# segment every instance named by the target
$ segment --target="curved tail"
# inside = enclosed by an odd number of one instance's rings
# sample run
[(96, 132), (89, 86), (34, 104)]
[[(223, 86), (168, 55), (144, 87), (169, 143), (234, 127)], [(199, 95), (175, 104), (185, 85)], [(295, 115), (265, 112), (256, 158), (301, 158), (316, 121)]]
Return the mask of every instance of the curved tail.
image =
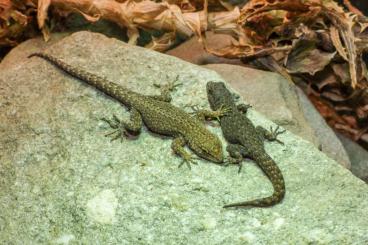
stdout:
[(66, 63), (60, 59), (46, 53), (37, 52), (32, 54), (27, 57), (30, 58), (35, 56), (40, 57), (48, 61), (57, 67), (70, 75), (79, 79), (98, 89), (106, 94), (111, 96), (115, 98), (119, 98), (120, 101), (129, 106), (130, 99), (128, 98), (130, 94), (135, 93), (127, 90), (127, 89), (107, 80), (106, 78), (90, 73), (86, 71), (70, 65)]
[(257, 154), (253, 158), (254, 161), (259, 164), (259, 165), (270, 180), (273, 186), (274, 190), (273, 194), (271, 196), (263, 198), (242, 202), (230, 204), (223, 206), (224, 208), (237, 207), (241, 208), (250, 207), (267, 207), (272, 206), (282, 201), (285, 195), (285, 185), (283, 176), (280, 170), (276, 164), (271, 157), (266, 154), (268, 153), (262, 152), (261, 154)]

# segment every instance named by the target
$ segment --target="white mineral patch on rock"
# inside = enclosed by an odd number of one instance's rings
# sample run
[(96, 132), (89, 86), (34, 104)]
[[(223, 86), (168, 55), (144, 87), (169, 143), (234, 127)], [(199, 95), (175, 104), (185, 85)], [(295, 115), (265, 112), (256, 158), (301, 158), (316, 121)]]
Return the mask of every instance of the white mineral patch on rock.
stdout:
[(57, 244), (66, 244), (66, 245), (68, 244), (75, 239), (75, 236), (72, 234), (63, 234), (54, 241), (56, 245)]
[(96, 222), (102, 223), (105, 224), (110, 224), (114, 222), (115, 215), (116, 211), (116, 208), (118, 204), (118, 201), (114, 193), (110, 190), (104, 190), (92, 199), (88, 201), (87, 206), (87, 213), (88, 217), (89, 217)]
[(278, 229), (282, 226), (284, 225), (285, 221), (285, 219), (280, 217), (281, 218), (277, 218), (273, 223), (274, 227), (274, 229)]
[(251, 232), (247, 231), (245, 233), (240, 236), (240, 240), (248, 243), (252, 243), (256, 240), (256, 236)]

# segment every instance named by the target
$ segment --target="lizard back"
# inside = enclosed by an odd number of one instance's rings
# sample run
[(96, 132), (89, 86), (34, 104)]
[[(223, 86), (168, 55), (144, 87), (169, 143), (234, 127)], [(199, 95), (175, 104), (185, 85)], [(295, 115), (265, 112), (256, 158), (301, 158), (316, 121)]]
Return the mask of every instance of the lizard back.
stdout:
[(234, 101), (233, 96), (223, 83), (209, 82), (207, 85), (207, 93), (209, 102), (212, 109), (216, 110), (221, 107), (229, 108), (231, 111), (220, 118), (220, 123), (225, 139), (230, 143), (236, 145), (240, 149), (239, 152), (243, 157), (248, 157), (255, 161), (261, 168), (273, 185), (274, 191), (272, 195), (268, 197), (237, 203), (225, 205), (224, 207), (247, 207), (251, 206), (258, 207), (264, 207), (271, 206), (280, 202), (284, 198), (285, 192), (285, 186), (283, 176), (277, 165), (274, 161), (266, 152), (264, 148), (264, 139), (260, 133), (250, 120), (246, 117), (245, 113), (238, 109)]

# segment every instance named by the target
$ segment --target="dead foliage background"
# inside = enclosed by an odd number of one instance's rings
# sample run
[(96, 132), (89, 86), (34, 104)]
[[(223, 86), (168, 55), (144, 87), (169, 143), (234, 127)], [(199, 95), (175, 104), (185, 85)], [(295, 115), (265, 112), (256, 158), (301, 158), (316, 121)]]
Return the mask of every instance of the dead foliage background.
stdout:
[[(368, 145), (368, 75), (366, 65), (362, 57), (368, 49), (368, 19), (350, 4), (348, 0), (343, 0), (348, 10), (344, 9), (332, 0), (234, 0), (230, 1), (200, 0), (168, 0), (164, 1), (114, 0), (0, 0), (0, 48), (11, 47), (26, 39), (36, 35), (38, 25), (46, 41), (50, 38), (50, 31), (59, 17), (66, 17), (71, 13), (78, 13), (84, 16), (88, 21), (93, 22), (104, 19), (114, 22), (127, 32), (130, 43), (136, 44), (141, 30), (149, 31), (158, 30), (162, 32), (162, 36), (154, 37), (145, 47), (164, 52), (174, 44), (177, 37), (186, 38), (196, 35), (210, 53), (223, 57), (241, 59), (245, 63), (250, 63), (280, 73), (290, 81), (296, 82), (303, 87), (317, 108), (331, 126), (349, 136), (356, 141)], [(213, 31), (229, 35), (232, 39), (232, 45), (220, 50), (211, 50), (206, 45), (205, 31)]]

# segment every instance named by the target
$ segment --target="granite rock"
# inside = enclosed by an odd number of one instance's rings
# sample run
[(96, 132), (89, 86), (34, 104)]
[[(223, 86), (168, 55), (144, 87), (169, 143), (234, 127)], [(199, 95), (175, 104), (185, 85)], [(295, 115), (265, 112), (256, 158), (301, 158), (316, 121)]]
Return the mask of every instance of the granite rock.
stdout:
[[(198, 37), (194, 36), (193, 37), (170, 50), (167, 51), (166, 54), (176, 57), (191, 63), (200, 65), (218, 63), (222, 63), (242, 65), (242, 62), (238, 59), (229, 59), (216, 56), (205, 51), (203, 44), (199, 42)], [(209, 49), (216, 50), (227, 47), (231, 44), (231, 39), (229, 35), (213, 33), (214, 32), (206, 32), (206, 44)]]
[(351, 162), (351, 172), (356, 176), (368, 183), (368, 151), (366, 150), (358, 144), (345, 136), (341, 134), (337, 134), (344, 147), (348, 154)]
[[(70, 77), (43, 60), (36, 57), (26, 60), (27, 51), (13, 57), (13, 66), (0, 67), (0, 244), (263, 244), (363, 244), (368, 242), (367, 226), (368, 200), (368, 187), (364, 182), (354, 176), (311, 144), (288, 131), (279, 138), (286, 144), (266, 143), (266, 150), (278, 164), (285, 177), (287, 192), (283, 202), (275, 207), (232, 210), (223, 209), (222, 204), (269, 195), (272, 191), (272, 186), (259, 168), (252, 162), (245, 163), (242, 172), (238, 175), (236, 166), (224, 167), (202, 160), (190, 170), (184, 167), (177, 169), (181, 160), (172, 153), (170, 148), (171, 140), (151, 134), (144, 129), (138, 139), (111, 142), (105, 137), (108, 127), (100, 118), (116, 114), (124, 119), (129, 115), (119, 103), (77, 79)], [(175, 58), (133, 46), (89, 32), (79, 32), (65, 38), (45, 50), (71, 64), (103, 76), (117, 83), (145, 94), (158, 94), (157, 89), (152, 86), (153, 82), (166, 83), (179, 75), (179, 81), (183, 83), (173, 94), (173, 104), (183, 108), (192, 103), (208, 109), (204, 85), (211, 80), (223, 81), (217, 73), (179, 60)], [(252, 108), (248, 114), (253, 123), (267, 127), (275, 125)], [(209, 130), (221, 136), (220, 128), (208, 125)]]

